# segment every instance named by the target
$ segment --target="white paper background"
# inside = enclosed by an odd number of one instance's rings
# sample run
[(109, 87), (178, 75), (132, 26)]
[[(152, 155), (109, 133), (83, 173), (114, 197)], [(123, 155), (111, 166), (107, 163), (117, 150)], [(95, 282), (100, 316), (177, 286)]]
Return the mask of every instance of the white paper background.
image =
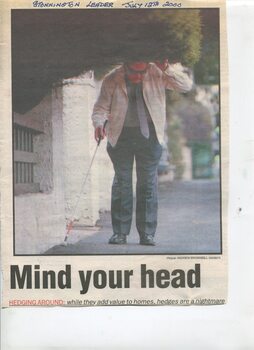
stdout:
[(229, 245), (229, 298), (227, 306), (183, 307), (126, 307), (86, 308), (10, 309), (2, 311), (2, 350), (23, 349), (27, 350), (62, 349), (72, 350), (107, 349), (200, 349), (204, 350), (231, 349), (243, 350), (254, 349), (254, 274), (252, 270), (254, 265), (254, 237), (253, 233), (254, 201), (254, 90), (253, 86), (254, 76), (254, 1), (232, 0), (228, 2), (228, 22), (230, 85), (230, 168)]

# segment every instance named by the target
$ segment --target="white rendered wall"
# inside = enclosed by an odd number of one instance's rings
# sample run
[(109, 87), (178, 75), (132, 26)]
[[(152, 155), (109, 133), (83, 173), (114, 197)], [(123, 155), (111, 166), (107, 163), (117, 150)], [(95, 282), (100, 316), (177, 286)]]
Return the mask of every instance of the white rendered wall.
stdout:
[[(87, 180), (82, 192), (81, 191), (82, 186), (91, 161), (96, 144), (93, 138), (93, 129), (91, 121), (92, 110), (95, 98), (95, 88), (92, 71), (87, 73), (77, 78), (69, 79), (64, 80), (62, 89), (63, 93), (63, 115), (64, 165), (63, 170), (64, 176), (65, 208), (66, 218), (69, 219), (74, 217), (76, 226), (93, 226), (99, 218), (98, 195), (99, 190), (98, 181), (98, 173), (92, 170)], [(77, 200), (79, 203), (76, 208)]]
[[(94, 182), (93, 190), (95, 191), (96, 195), (95, 194), (96, 205), (99, 210), (106, 211), (110, 210), (111, 204), (111, 187), (114, 175), (113, 165), (107, 153), (106, 146), (107, 148), (107, 141), (105, 138), (101, 143), (98, 149), (95, 160), (94, 164), (91, 170), (91, 175)], [(100, 92), (101, 82), (95, 81), (95, 100)], [(94, 129), (91, 123), (91, 136), (93, 150), (96, 144), (94, 140)], [(98, 185), (96, 187), (96, 181)]]
[(75, 225), (79, 227), (94, 226), (98, 220), (100, 210), (110, 210), (111, 185), (113, 177), (113, 168), (106, 151), (106, 140), (102, 141), (98, 149), (82, 192), (80, 192), (85, 178), (90, 166), (96, 147), (96, 143), (94, 139), (94, 129), (91, 118), (94, 104), (100, 90), (100, 83), (94, 83), (93, 72), (88, 72), (76, 78), (68, 79), (63, 81), (63, 120), (64, 132), (63, 136), (64, 140), (64, 173), (65, 201), (66, 219), (72, 218), (75, 205), (79, 200), (78, 206), (74, 213)]

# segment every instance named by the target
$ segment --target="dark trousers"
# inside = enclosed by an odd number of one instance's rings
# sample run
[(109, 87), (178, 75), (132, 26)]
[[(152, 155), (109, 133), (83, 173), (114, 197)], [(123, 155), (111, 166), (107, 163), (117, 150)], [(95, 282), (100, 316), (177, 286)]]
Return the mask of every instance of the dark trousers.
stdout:
[(134, 158), (136, 162), (137, 183), (136, 186), (136, 226), (140, 236), (147, 234), (154, 236), (157, 225), (157, 213), (158, 209), (157, 192), (157, 168), (162, 152), (162, 148), (157, 139), (153, 124), (150, 127), (150, 135), (148, 140), (141, 133), (139, 128), (128, 127), (124, 127), (115, 148), (108, 143), (107, 150), (113, 164), (115, 172), (112, 188), (111, 207), (111, 214), (113, 230), (114, 234), (123, 234), (128, 235), (130, 231), (132, 219), (133, 207), (133, 195), (132, 178)]

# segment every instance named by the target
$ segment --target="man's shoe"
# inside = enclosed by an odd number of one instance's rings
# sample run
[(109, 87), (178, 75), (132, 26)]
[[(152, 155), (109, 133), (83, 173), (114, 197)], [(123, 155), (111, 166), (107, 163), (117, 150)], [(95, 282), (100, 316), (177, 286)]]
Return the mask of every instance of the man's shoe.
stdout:
[(120, 234), (115, 234), (110, 238), (108, 243), (111, 244), (126, 244), (127, 240), (126, 239), (126, 235)]
[(153, 236), (151, 235), (143, 235), (145, 236), (141, 236), (140, 239), (140, 244), (142, 245), (146, 245), (155, 246), (155, 242)]

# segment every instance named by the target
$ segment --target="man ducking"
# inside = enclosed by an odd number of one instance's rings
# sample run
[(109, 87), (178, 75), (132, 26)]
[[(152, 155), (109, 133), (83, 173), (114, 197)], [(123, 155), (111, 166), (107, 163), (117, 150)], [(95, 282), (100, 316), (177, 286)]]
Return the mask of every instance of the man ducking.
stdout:
[[(150, 63), (143, 61), (128, 62), (116, 68), (106, 75), (103, 81), (99, 96), (94, 106), (92, 118), (95, 129), (95, 137), (96, 141), (108, 136), (107, 151), (113, 164), (115, 174), (112, 187), (111, 204), (111, 214), (113, 234), (109, 240), (109, 244), (126, 244), (131, 227), (133, 210), (133, 194), (132, 177), (134, 160), (135, 158), (137, 179), (136, 188), (136, 225), (139, 235), (141, 245), (155, 245), (154, 237), (156, 232), (158, 207), (157, 192), (157, 169), (162, 150), (161, 144), (163, 140), (166, 117), (166, 100), (165, 89), (175, 90), (181, 92), (188, 92), (192, 86), (192, 79), (182, 71), (180, 64), (171, 65), (167, 60)], [(108, 120), (106, 131), (103, 123)]]

